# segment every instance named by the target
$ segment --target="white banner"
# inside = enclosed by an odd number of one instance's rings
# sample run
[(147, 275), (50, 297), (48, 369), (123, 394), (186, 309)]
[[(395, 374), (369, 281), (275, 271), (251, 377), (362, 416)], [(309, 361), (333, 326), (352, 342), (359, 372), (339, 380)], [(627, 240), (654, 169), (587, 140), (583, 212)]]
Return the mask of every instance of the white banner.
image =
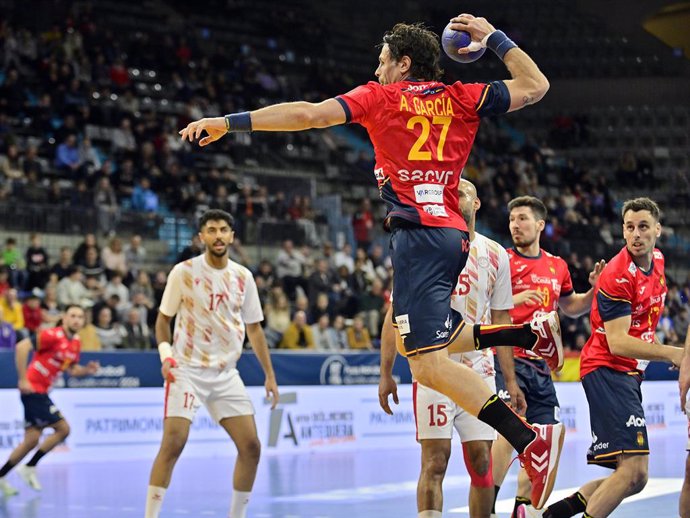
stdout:
[[(376, 385), (335, 387), (327, 386), (282, 386), (281, 403), (273, 412), (263, 400), (264, 387), (248, 387), (257, 411), (256, 419), (264, 454), (310, 451), (326, 451), (374, 448), (403, 448), (415, 446), (415, 427), (410, 385), (399, 386), (400, 405), (393, 407), (395, 415), (389, 417), (379, 408)], [(163, 390), (156, 388), (131, 389), (55, 389), (50, 396), (70, 423), (72, 432), (67, 441), (45, 459), (49, 462), (104, 460), (120, 460), (155, 457), (162, 433), (163, 417)], [(687, 419), (679, 409), (677, 382), (650, 382), (643, 384), (645, 414), (651, 435), (663, 434), (686, 435)], [(208, 457), (233, 455), (236, 449), (223, 430), (212, 421), (203, 408), (196, 417), (184, 456)], [(579, 383), (556, 383), (561, 406), (561, 419), (567, 426), (569, 439), (590, 437), (588, 409), (584, 393)], [(23, 410), (17, 390), (0, 389), (0, 458), (4, 458), (23, 438)]]

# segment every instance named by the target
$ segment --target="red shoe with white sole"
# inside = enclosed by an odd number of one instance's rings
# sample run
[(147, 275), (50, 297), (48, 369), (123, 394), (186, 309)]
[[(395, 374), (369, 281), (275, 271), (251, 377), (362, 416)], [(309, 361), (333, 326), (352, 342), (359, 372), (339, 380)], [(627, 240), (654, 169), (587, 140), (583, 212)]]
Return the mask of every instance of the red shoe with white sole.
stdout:
[(539, 510), (543, 508), (553, 488), (556, 476), (560, 454), (562, 449), (565, 433), (564, 424), (559, 423), (554, 425), (543, 425), (535, 424), (531, 426), (538, 436), (526, 447), (523, 453), (519, 455), (520, 462), (525, 469), (532, 484), (531, 502), (535, 509)]
[(535, 318), (529, 323), (532, 330), (537, 336), (537, 342), (531, 350), (543, 358), (546, 362), (550, 369), (557, 372), (562, 368), (564, 361), (564, 356), (558, 312), (554, 311), (547, 314)]

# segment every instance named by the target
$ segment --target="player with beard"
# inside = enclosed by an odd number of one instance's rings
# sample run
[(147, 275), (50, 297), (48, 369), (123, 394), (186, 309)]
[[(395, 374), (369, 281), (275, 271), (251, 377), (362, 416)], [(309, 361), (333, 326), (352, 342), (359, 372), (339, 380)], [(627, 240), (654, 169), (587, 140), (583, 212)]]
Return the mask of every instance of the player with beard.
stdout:
[[(229, 435), (238, 451), (233, 480), (233, 493), (228, 518), (244, 518), (259, 462), (260, 450), (252, 402), (235, 366), (241, 354), (246, 333), (265, 374), (266, 396), (272, 399), (273, 409), (278, 402), (278, 389), (261, 323), (263, 315), (254, 278), (249, 269), (228, 259), (228, 248), (234, 237), (232, 215), (220, 210), (209, 210), (202, 215), (199, 222), (199, 235), (205, 246), (204, 254), (177, 264), (170, 273), (160, 306), (155, 328), (165, 385), (164, 425), (162, 442), (152, 468), (146, 502), (145, 518), (158, 518), (174, 466), (186, 443), (191, 425), (197, 411), (203, 403), (211, 416)], [(174, 336), (170, 332), (171, 320), (176, 316)]]
[[(6, 474), (38, 445), (38, 450), (26, 465), (17, 468), (18, 475), (34, 490), (41, 491), (41, 486), (36, 475), (36, 466), (40, 459), (55, 447), (66, 439), (70, 432), (69, 424), (47, 394), (55, 380), (62, 371), (67, 371), (69, 375), (79, 377), (95, 374), (99, 367), (98, 362), (91, 361), (85, 366), (78, 364), (81, 346), (81, 342), (77, 332), (84, 327), (85, 317), (83, 308), (72, 304), (66, 308), (59, 326), (43, 330), (35, 337), (22, 340), (17, 344), (15, 355), (18, 378), (18, 384), (25, 413), (25, 433), (23, 442), (14, 449), (5, 465), (0, 468), (0, 494), (10, 496), (18, 492), (5, 479)], [(54, 428), (54, 433), (45, 438), (39, 445), (44, 428)], [(27, 359), (33, 346), (34, 352), (33, 357), (27, 368)]]

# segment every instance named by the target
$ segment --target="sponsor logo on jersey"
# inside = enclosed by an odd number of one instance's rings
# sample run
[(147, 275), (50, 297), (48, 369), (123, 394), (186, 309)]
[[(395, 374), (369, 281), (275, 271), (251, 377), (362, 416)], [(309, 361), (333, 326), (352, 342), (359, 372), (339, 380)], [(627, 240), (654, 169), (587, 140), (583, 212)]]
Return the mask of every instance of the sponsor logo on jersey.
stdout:
[(428, 84), (415, 84), (409, 85), (405, 88), (400, 90), (404, 92), (418, 93), (424, 95), (430, 95), (434, 94), (439, 93), (445, 90), (445, 85), (435, 85), (426, 83)]
[(626, 423), (626, 427), (639, 427), (646, 426), (646, 422), (645, 418), (636, 416), (631, 414), (628, 419)]
[(417, 203), (428, 203), (443, 204), (444, 192), (444, 186), (436, 184), (420, 184), (414, 186), (415, 196)]
[(643, 295), (646, 289), (646, 286), (641, 286), (639, 292), (640, 295)]
[(616, 283), (621, 284), (625, 283), (629, 283), (629, 280), (625, 278), (616, 278), (615, 281)]
[(398, 176), (401, 181), (406, 182), (410, 181), (415, 182), (434, 182), (440, 184), (450, 184), (452, 177), (455, 173), (451, 170), (447, 171), (431, 170), (424, 171), (420, 170), (414, 170), (410, 171), (405, 169), (400, 169), (398, 172)]
[(517, 273), (522, 273), (520, 272), (524, 271), (527, 266), (528, 265), (524, 264), (515, 269)]
[(643, 446), (645, 442), (644, 440), (644, 436), (642, 432), (637, 432), (637, 445), (641, 447), (642, 446)]
[(425, 212), (432, 216), (439, 217), (448, 217), (446, 209), (443, 205), (425, 205), (423, 208)]

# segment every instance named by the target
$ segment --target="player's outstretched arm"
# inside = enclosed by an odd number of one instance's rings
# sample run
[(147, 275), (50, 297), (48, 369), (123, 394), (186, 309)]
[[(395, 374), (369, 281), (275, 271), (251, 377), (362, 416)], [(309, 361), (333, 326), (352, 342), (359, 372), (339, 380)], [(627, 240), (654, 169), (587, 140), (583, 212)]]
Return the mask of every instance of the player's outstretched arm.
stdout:
[(512, 79), (504, 81), (511, 97), (511, 101), (509, 111), (514, 111), (535, 103), (542, 99), (549, 89), (549, 81), (532, 59), (501, 31), (496, 30), (485, 18), (477, 18), (469, 14), (462, 14), (450, 20), (452, 21), (451, 28), (455, 30), (463, 30), (470, 33), (473, 41), (479, 42), (496, 53), (499, 58), (503, 60), (511, 75)]
[(584, 293), (573, 293), (566, 297), (559, 298), (559, 308), (568, 316), (572, 318), (576, 318), (590, 311), (594, 294), (594, 290), (597, 281), (606, 264), (606, 260), (600, 260), (595, 264), (593, 269), (589, 275), (589, 281), (592, 288)]
[[(323, 128), (346, 123), (345, 111), (339, 102), (333, 98), (319, 103), (311, 103), (302, 101), (278, 104), (262, 108), (256, 111), (230, 114), (223, 117), (205, 118), (192, 122), (179, 132), (182, 140), (194, 141), (199, 139), (199, 145), (203, 147), (217, 140), (229, 132), (270, 131), (298, 131), (317, 128)], [(201, 138), (205, 131), (208, 135)]]
[(634, 337), (628, 334), (631, 326), (631, 316), (627, 315), (604, 322), (606, 338), (611, 352), (616, 355), (641, 360), (662, 361), (671, 362), (674, 366), (679, 367), (684, 353), (683, 349), (678, 347), (663, 345), (656, 343), (650, 343)]
[(263, 330), (259, 322), (258, 323), (246, 324), (247, 335), (250, 343), (260, 363), (265, 376), (265, 380), (266, 398), (272, 401), (271, 409), (275, 408), (279, 400), (279, 392), (270, 356), (268, 347)]
[(378, 392), (380, 406), (386, 413), (392, 415), (393, 411), (390, 407), (388, 397), (390, 395), (396, 405), (399, 404), (397, 392), (397, 384), (394, 379), (392, 373), (396, 354), (395, 331), (392, 321), (392, 304), (390, 304), (384, 319), (381, 334), (380, 359), (380, 380)]
[(89, 361), (86, 365), (74, 364), (68, 368), (68, 375), (75, 377), (82, 377), (96, 374), (96, 373), (100, 367), (100, 363), (97, 361)]

